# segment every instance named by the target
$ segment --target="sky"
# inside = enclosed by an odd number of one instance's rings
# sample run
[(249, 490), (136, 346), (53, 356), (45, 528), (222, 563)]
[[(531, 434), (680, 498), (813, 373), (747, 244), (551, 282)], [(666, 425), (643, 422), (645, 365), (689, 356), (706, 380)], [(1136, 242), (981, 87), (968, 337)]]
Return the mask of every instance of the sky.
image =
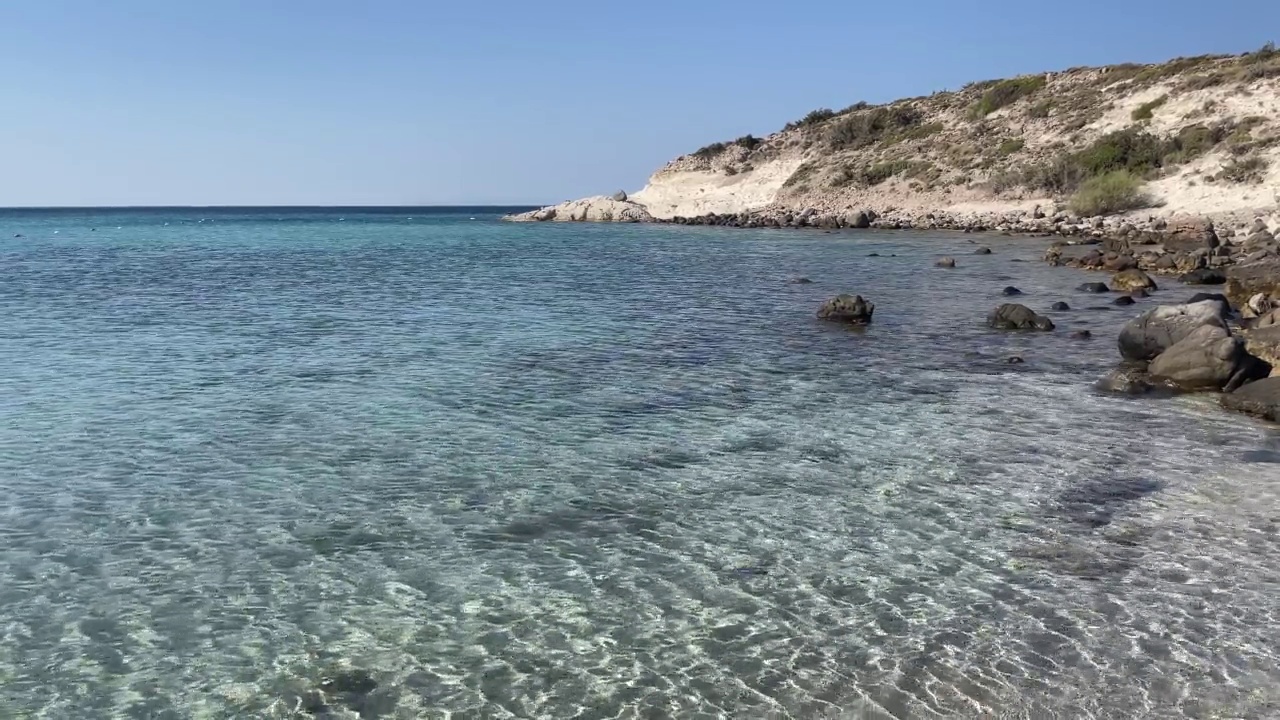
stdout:
[(1161, 61), (1175, 56), (1243, 52), (1280, 38), (1280, 2), (1273, 0), (1083, 0), (1038, 3), (1002, 0), (920, 0), (891, 3), (842, 0), (648, 0), (642, 4), (596, 0), (253, 0), (0, 0), (0, 207), (154, 205), (351, 205), (540, 204), (640, 187), (665, 161), (709, 143), (751, 133), (762, 137), (817, 107), (842, 108), (860, 100), (879, 102), (959, 87), (970, 81), (1084, 65)]

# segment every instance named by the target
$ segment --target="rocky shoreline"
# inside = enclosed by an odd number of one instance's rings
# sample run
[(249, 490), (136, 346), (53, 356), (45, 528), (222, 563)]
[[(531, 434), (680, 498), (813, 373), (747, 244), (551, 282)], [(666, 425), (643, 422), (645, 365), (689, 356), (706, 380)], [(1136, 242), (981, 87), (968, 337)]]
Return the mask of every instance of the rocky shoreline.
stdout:
[[(1161, 305), (1130, 321), (1119, 338), (1121, 364), (1097, 385), (1101, 390), (1129, 394), (1152, 392), (1223, 392), (1223, 406), (1280, 423), (1280, 244), (1275, 229), (1259, 218), (1241, 229), (1219, 228), (1205, 217), (1079, 218), (1057, 207), (1024, 211), (980, 213), (858, 210), (838, 213), (777, 208), (738, 213), (656, 219), (622, 193), (607, 200), (607, 211), (587, 212), (603, 206), (598, 201), (575, 206), (569, 217), (557, 217), (545, 209), (514, 220), (620, 221), (741, 228), (936, 230), (1052, 238), (1044, 258), (1049, 265), (1111, 273), (1110, 283), (1091, 283), (1097, 292), (1118, 292), (1117, 305), (1157, 288), (1153, 275), (1174, 277), (1184, 284), (1209, 287), (1222, 292), (1202, 293), (1185, 303)], [(1053, 325), (1020, 304), (1007, 304), (993, 311), (987, 321), (992, 328), (1012, 330), (1049, 330)], [(872, 305), (858, 296), (837, 296), (819, 311), (821, 319), (862, 324), (870, 322)], [(940, 266), (955, 267), (953, 258), (942, 258)]]

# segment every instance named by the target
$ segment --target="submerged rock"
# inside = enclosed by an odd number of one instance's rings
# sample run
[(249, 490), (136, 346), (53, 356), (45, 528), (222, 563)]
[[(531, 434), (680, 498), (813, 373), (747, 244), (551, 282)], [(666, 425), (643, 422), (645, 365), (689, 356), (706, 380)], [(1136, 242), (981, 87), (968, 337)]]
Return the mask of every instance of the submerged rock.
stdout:
[(1065, 302), (1059, 301), (1052, 304), (1050, 309), (1054, 311), (1069, 311), (1071, 310), (1070, 306)]
[(1016, 296), (1021, 295), (1024, 293), (1017, 288), (1013, 286), (1007, 286), (1002, 290), (1002, 294), (1006, 296)]
[(956, 262), (954, 258), (948, 257), (944, 257), (940, 259), (935, 263), (935, 267), (948, 268), (956, 268)]
[(1091, 331), (1086, 329), (1082, 329), (1071, 332), (1069, 336), (1073, 339), (1091, 339), (1092, 335)]
[(1113, 304), (1119, 306), (1127, 306), (1132, 305), (1136, 302), (1133, 297), (1127, 295), (1116, 298), (1113, 302)]
[(825, 302), (818, 311), (816, 316), (820, 319), (854, 325), (864, 325), (870, 323), (875, 308), (874, 304), (858, 295), (842, 294)]
[(975, 250), (974, 254), (979, 255), (988, 255), (992, 254), (991, 248), (982, 247)]
[(987, 318), (988, 326), (995, 329), (1008, 330), (1037, 330), (1046, 331), (1054, 329), (1054, 325), (1049, 318), (1039, 315), (1026, 306), (1020, 304), (1009, 303), (1000, 306), (991, 311)]
[(1114, 275), (1111, 282), (1111, 287), (1119, 291), (1146, 290), (1156, 290), (1157, 286), (1154, 280), (1142, 270), (1134, 269), (1128, 269)]
[(1226, 282), (1226, 276), (1221, 270), (1214, 268), (1200, 268), (1180, 276), (1179, 280), (1185, 284), (1192, 285), (1218, 285)]
[(1143, 365), (1124, 365), (1110, 372), (1095, 384), (1095, 388), (1103, 392), (1128, 395), (1139, 395), (1149, 393), (1156, 389), (1156, 385)]
[(812, 280), (806, 277), (800, 276), (790, 278), (789, 282), (793, 284), (811, 284), (814, 282)]
[(1099, 282), (1091, 282), (1082, 284), (1077, 288), (1081, 291), (1095, 293), (1106, 293), (1110, 291), (1110, 289), (1105, 283)]

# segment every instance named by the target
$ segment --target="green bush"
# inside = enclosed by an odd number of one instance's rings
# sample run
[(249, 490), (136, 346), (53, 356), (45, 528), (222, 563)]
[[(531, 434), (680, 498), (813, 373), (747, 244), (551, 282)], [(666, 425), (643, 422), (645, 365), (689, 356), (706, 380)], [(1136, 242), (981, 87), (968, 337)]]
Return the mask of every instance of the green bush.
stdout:
[(1150, 66), (1135, 76), (1135, 82), (1140, 83), (1154, 82), (1179, 75), (1224, 56), (1208, 55), (1176, 58), (1163, 64)]
[(727, 149), (727, 145), (722, 142), (716, 142), (703, 147), (695, 151), (692, 155), (699, 158), (707, 159), (718, 156)]
[(901, 137), (904, 139), (922, 139), (938, 133), (945, 129), (944, 123), (936, 122), (911, 127), (904, 131)]
[(795, 187), (800, 185), (810, 179), (816, 171), (818, 166), (816, 162), (812, 161), (806, 161), (800, 165), (784, 183), (783, 187)]
[(1153, 116), (1153, 111), (1166, 103), (1168, 99), (1168, 95), (1163, 95), (1153, 100), (1141, 105), (1131, 113), (1131, 118), (1135, 121), (1142, 121), (1151, 119)]
[(898, 105), (861, 111), (843, 117), (832, 125), (828, 133), (827, 140), (832, 149), (858, 149), (875, 143), (891, 133), (904, 130), (919, 124), (922, 116), (920, 112), (909, 105)]
[(812, 111), (799, 120), (788, 123), (784, 126), (784, 130), (792, 130), (797, 128), (813, 126), (820, 124), (836, 116), (835, 112), (827, 108), (821, 108)]
[(1105, 134), (1089, 147), (1074, 156), (1075, 161), (1084, 172), (1085, 177), (1092, 177), (1118, 170), (1126, 170), (1134, 174), (1141, 174), (1162, 166), (1163, 157), (1174, 149), (1165, 141), (1139, 128), (1130, 128)]
[(754, 149), (763, 143), (764, 141), (749, 134), (734, 140), (732, 144), (740, 146), (750, 151)]
[(897, 174), (905, 172), (913, 166), (910, 161), (897, 160), (868, 166), (863, 169), (858, 179), (866, 186), (873, 186), (881, 183)]
[(972, 110), (973, 117), (984, 117), (1023, 98), (1032, 94), (1045, 86), (1046, 82), (1044, 75), (1037, 75), (1010, 79), (1001, 81), (987, 89)]
[(1085, 181), (1070, 200), (1070, 208), (1078, 214), (1086, 217), (1112, 214), (1150, 206), (1150, 200), (1141, 190), (1141, 180), (1127, 171), (1117, 170)]
[(1000, 156), (1008, 156), (1022, 149), (1026, 142), (1021, 138), (1011, 138), (1003, 141), (998, 148), (998, 152)]
[(1239, 61), (1242, 65), (1251, 65), (1263, 63), (1280, 56), (1280, 50), (1277, 50), (1275, 42), (1266, 42), (1259, 50), (1244, 54)]
[(1041, 119), (1049, 117), (1053, 104), (1052, 100), (1045, 100), (1031, 106), (1028, 110), (1028, 117)]
[(1253, 156), (1239, 160), (1234, 160), (1224, 166), (1218, 174), (1218, 178), (1237, 183), (1254, 182), (1261, 182), (1263, 174), (1267, 167), (1267, 161), (1260, 157)]

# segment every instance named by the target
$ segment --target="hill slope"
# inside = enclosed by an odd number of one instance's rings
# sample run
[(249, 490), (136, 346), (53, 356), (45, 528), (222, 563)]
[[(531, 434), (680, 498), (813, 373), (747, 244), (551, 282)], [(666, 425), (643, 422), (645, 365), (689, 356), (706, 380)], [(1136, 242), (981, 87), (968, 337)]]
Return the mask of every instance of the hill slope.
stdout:
[[(1270, 45), (1246, 55), (1182, 58), (1161, 64), (1085, 68), (971, 84), (960, 90), (873, 106), (861, 103), (840, 111), (818, 110), (766, 137), (719, 142), (669, 162), (624, 202), (608, 198), (581, 200), (568, 211), (545, 210), (512, 219), (662, 220), (717, 214), (811, 210), (832, 215), (854, 211), (961, 214), (1029, 210), (1036, 205), (1071, 207), (1080, 217), (1136, 210), (1146, 215), (1194, 214), (1243, 225), (1280, 208), (1280, 52)], [(598, 202), (608, 204), (608, 212), (592, 210)]]

